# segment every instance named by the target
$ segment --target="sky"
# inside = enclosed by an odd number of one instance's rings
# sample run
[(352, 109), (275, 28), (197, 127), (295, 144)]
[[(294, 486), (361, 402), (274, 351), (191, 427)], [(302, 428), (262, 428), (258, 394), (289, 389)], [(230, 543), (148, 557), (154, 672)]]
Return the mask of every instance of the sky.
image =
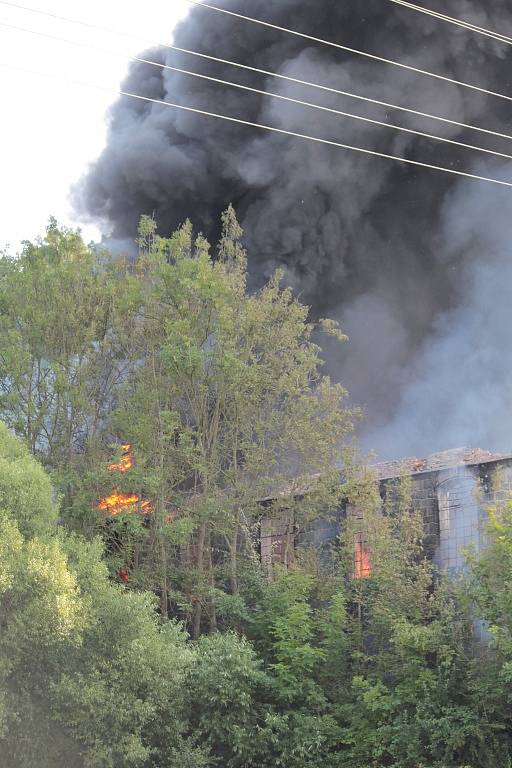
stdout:
[[(0, 4), (0, 88), (3, 106), (0, 122), (0, 247), (16, 253), (23, 239), (32, 240), (43, 233), (50, 215), (69, 226), (81, 226), (86, 241), (100, 238), (97, 228), (75, 220), (69, 197), (70, 189), (100, 152), (105, 144), (108, 107), (114, 100), (129, 63), (128, 57), (136, 54), (152, 43), (171, 42), (173, 26), (190, 10), (190, 5), (182, 0), (148, 0), (144, 4), (117, 0), (12, 0), (16, 4), (117, 30), (119, 34), (100, 32)], [(70, 40), (71, 44), (13, 29), (5, 25), (15, 26)], [(102, 87), (105, 91), (74, 84), (71, 79)], [(49, 78), (49, 73), (63, 79)]]

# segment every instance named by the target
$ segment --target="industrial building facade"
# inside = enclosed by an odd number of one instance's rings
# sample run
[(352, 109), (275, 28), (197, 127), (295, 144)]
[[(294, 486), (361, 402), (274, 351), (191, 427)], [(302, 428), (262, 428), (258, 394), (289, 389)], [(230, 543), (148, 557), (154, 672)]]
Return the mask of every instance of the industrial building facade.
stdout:
[(412, 508), (422, 513), (425, 533), (425, 549), (434, 562), (441, 570), (454, 574), (464, 566), (465, 559), (464, 552), (470, 545), (478, 554), (485, 546), (485, 533), (488, 507), (503, 503), (512, 496), (512, 454), (494, 454), (478, 449), (460, 449), (435, 454), (421, 460), (413, 459), (376, 465), (375, 469), (380, 483), (381, 496), (385, 500), (390, 481), (405, 474), (411, 478)]
[[(421, 513), (424, 526), (424, 544), (426, 553), (440, 569), (453, 575), (464, 567), (466, 549), (471, 546), (478, 554), (485, 546), (485, 532), (488, 507), (502, 504), (512, 497), (512, 454), (494, 454), (478, 449), (458, 449), (434, 454), (424, 459), (411, 458), (377, 464), (372, 467), (378, 482), (383, 509), (393, 510), (393, 492), (400, 478), (410, 477), (411, 508)], [(345, 503), (331, 520), (316, 521), (299, 533), (294, 531), (292, 521), (284, 516), (274, 520), (264, 519), (262, 523), (261, 552), (262, 563), (269, 569), (273, 563), (291, 564), (293, 557), (293, 550), (303, 542), (320, 548), (330, 548), (339, 536), (347, 515), (354, 512)], [(357, 575), (365, 576), (368, 567), (365, 562), (363, 542), (355, 542)]]

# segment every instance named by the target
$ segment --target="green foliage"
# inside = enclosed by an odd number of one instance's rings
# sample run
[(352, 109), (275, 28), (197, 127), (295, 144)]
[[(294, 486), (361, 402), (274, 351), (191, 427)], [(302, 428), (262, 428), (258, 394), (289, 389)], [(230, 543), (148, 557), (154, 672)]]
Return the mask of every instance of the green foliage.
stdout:
[(259, 609), (255, 611), (251, 628), (258, 649), (274, 676), (274, 687), (277, 695), (285, 701), (314, 706), (321, 693), (313, 683), (314, 673), (324, 657), (324, 650), (315, 643), (315, 623), (311, 601), (315, 585), (313, 577), (299, 570), (281, 572), (268, 587)]
[(352, 695), (337, 699), (338, 710), (346, 721), (343, 736), (346, 745), (340, 765), (358, 768), (369, 765), (397, 768), (457, 768), (461, 766), (508, 765), (509, 753), (495, 728), (479, 693), (479, 665), (472, 660), (471, 617), (468, 604), (459, 599), (453, 586), (437, 578), (421, 550), (421, 523), (411, 506), (408, 484), (402, 481), (395, 490), (393, 508), (384, 516), (371, 504), (365, 508), (363, 522), (356, 520), (347, 526), (345, 548), (353, 548), (353, 530), (363, 525), (371, 547), (372, 573), (370, 578), (352, 580), (353, 611), (349, 629), (352, 676)]
[[(129, 364), (110, 427), (124, 440), (136, 446), (136, 467), (122, 479), (125, 490), (139, 491), (153, 503), (154, 511), (145, 542), (140, 542), (136, 558), (129, 537), (123, 536), (120, 556), (137, 563), (131, 583), (160, 591), (162, 612), (166, 615), (174, 604), (195, 638), (230, 615), (230, 606), (221, 595), (227, 578), (234, 596), (241, 588), (243, 547), (250, 543), (251, 533), (261, 517), (260, 500), (277, 489), (289, 488), (288, 500), (300, 525), (338, 498), (341, 488), (334, 467), (352, 430), (352, 415), (345, 405), (345, 391), (321, 375), (320, 349), (312, 340), (314, 328), (308, 319), (309, 309), (298, 302), (276, 274), (258, 293), (247, 293), (247, 260), (234, 210), (230, 207), (222, 217), (222, 232), (216, 259), (211, 258), (208, 244), (201, 235), (196, 237), (189, 221), (169, 238), (160, 237), (151, 218), (140, 220), (140, 258), (124, 278), (130, 300), (116, 294), (112, 305), (116, 328)], [(325, 473), (306, 505), (298, 503), (293, 490), (310, 482), (311, 474)], [(178, 560), (177, 545), (189, 544), (189, 561)], [(176, 512), (172, 525), (165, 529), (166, 510), (171, 504)], [(241, 618), (244, 606), (232, 599), (231, 617), (235, 608)], [(172, 538), (173, 529), (184, 535)]]
[(108, 376), (103, 375), (105, 365), (112, 356), (109, 335), (112, 290), (103, 255), (94, 253), (85, 247), (79, 233), (58, 228), (54, 220), (48, 227), (45, 238), (36, 244), (26, 243), (22, 254), (14, 260), (4, 256), (0, 263), (0, 417), (27, 441), (32, 451), (41, 456), (53, 467), (64, 461), (72, 464), (73, 456), (109, 398), (115, 365), (111, 365)]
[(38, 539), (25, 540), (14, 521), (0, 516), (0, 545), (2, 560), (0, 575), (0, 694), (2, 703), (0, 737), (0, 749), (8, 768), (23, 768), (37, 764), (50, 768), (61, 755), (68, 755), (68, 740), (53, 723), (47, 707), (48, 686), (60, 661), (77, 648), (86, 617), (81, 609), (81, 602), (76, 579), (67, 567), (66, 559), (57, 541), (46, 543)]
[(29, 536), (48, 532), (57, 523), (57, 511), (49, 478), (22, 443), (15, 439), (4, 424), (0, 423), (0, 516), (6, 516), (16, 523), (23, 535)]
[(271, 682), (263, 671), (253, 649), (248, 642), (231, 633), (211, 635), (200, 639), (197, 646), (197, 659), (188, 679), (188, 685), (191, 696), (191, 733), (198, 741), (208, 745), (210, 753), (223, 766), (243, 766), (252, 764), (252, 753), (256, 750), (251, 738), (258, 729), (263, 710), (259, 702), (267, 697)]
[[(337, 465), (348, 458), (353, 415), (345, 405), (345, 391), (321, 374), (321, 350), (314, 342), (308, 308), (295, 299), (276, 273), (258, 293), (247, 292), (247, 258), (232, 206), (222, 216), (222, 233), (214, 259), (209, 244), (186, 223), (167, 239), (158, 235), (151, 217), (141, 217), (138, 258), (134, 263), (110, 259), (106, 253), (86, 247), (77, 233), (50, 224), (42, 241), (27, 243), (19, 259), (2, 259), (0, 271), (0, 415), (50, 470), (61, 497), (62, 515), (69, 527), (91, 537), (101, 531), (102, 521), (96, 506), (114, 489), (152, 504), (149, 525), (130, 525), (129, 512), (108, 528), (107, 538), (115, 539), (110, 565), (112, 574), (130, 568), (130, 586), (158, 591), (163, 615), (176, 611), (195, 636), (217, 625), (217, 598), (220, 620), (240, 622), (243, 607), (235, 597), (243, 579), (245, 551), (261, 516), (260, 499), (285, 487), (298, 526), (336, 503), (340, 494)], [(126, 473), (108, 472), (107, 465), (118, 460), (116, 441), (134, 445), (135, 465)], [(312, 475), (321, 474), (306, 503), (298, 501), (295, 490), (309, 484)], [(239, 617), (237, 621), (223, 596), (227, 580)], [(335, 323), (323, 320), (319, 328), (338, 336)], [(190, 556), (181, 557), (185, 546)]]
[(271, 678), (272, 670), (265, 672), (252, 647), (246, 640), (229, 633), (224, 635), (216, 634), (201, 638), (198, 644), (198, 659), (189, 679), (193, 714), (191, 722), (195, 738), (208, 745), (212, 764), (242, 768), (285, 766), (292, 768), (312, 768), (322, 764), (328, 747), (338, 733), (334, 720), (330, 716), (311, 712), (308, 708), (292, 707), (282, 708), (283, 700), (280, 689), (283, 684), (281, 677)]
[[(247, 257), (233, 208), (223, 213), (221, 238), (215, 253), (188, 221), (170, 237), (161, 237), (151, 216), (140, 219), (138, 259), (127, 263), (84, 245), (79, 235), (51, 223), (43, 240), (26, 245), (20, 259), (0, 258), (0, 416), (7, 424), (0, 423), (0, 764), (6, 768), (276, 768), (512, 768), (512, 503), (491, 512), (487, 549), (459, 584), (446, 583), (424, 555), (422, 519), (412, 506), (408, 479), (389, 486), (384, 511), (376, 481), (358, 463), (351, 443), (354, 415), (345, 405), (346, 392), (322, 375), (317, 330), (344, 342), (344, 335), (332, 320), (311, 324), (308, 311), (275, 274), (257, 293), (247, 292)], [(339, 509), (342, 497), (349, 502), (342, 537), (329, 551), (304, 546), (284, 567), (259, 562), (255, 545), (263, 514), (299, 532), (312, 520)], [(117, 515), (101, 515), (98, 502), (113, 492), (130, 494), (134, 502)], [(489, 643), (474, 643), (475, 614), (484, 620)], [(356, 541), (367, 548), (366, 571), (355, 569)], [(122, 466), (120, 443), (133, 445), (132, 466)]]
[[(109, 583), (99, 540), (90, 543), (47, 526), (53, 510), (48, 479), (32, 457), (3, 429), (2, 453), (12, 460), (3, 468), (0, 519), (0, 752), (5, 768), (53, 768), (57, 765), (97, 768), (134, 765), (155, 766), (185, 766), (195, 759), (200, 766), (202, 753), (183, 739), (185, 702), (183, 684), (194, 657), (182, 629), (171, 621), (162, 627), (154, 610), (153, 595), (130, 593)], [(33, 492), (41, 491), (41, 499), (24, 506), (20, 529), (17, 520), (19, 487), (35, 480)], [(9, 476), (13, 479), (9, 494)]]
[(138, 765), (153, 761), (158, 754), (162, 754), (162, 766), (168, 752), (181, 743), (181, 711), (184, 705), (183, 686), (185, 672), (192, 658), (180, 629), (170, 623), (163, 628), (159, 627), (155, 619), (152, 599), (146, 594), (124, 593), (105, 584), (102, 593), (94, 595), (94, 621), (83, 635), (82, 648), (75, 656), (72, 671), (61, 675), (52, 692), (59, 721), (73, 732), (83, 746), (87, 756), (86, 765), (93, 766)]

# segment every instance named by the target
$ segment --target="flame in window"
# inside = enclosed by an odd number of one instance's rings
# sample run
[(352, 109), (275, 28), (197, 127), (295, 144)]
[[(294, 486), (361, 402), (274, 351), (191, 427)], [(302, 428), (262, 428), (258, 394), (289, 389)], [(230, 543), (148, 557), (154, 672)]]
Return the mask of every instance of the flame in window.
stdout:
[(363, 533), (359, 532), (356, 536), (355, 547), (355, 577), (359, 579), (367, 578), (371, 577), (372, 569), (370, 554), (366, 546), (365, 538)]

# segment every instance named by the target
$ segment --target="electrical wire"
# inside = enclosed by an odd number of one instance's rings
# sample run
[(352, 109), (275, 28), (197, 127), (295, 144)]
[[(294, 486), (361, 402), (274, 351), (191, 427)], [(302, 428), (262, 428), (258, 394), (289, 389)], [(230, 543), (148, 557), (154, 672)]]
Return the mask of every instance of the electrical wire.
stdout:
[(402, 132), (445, 143), (507, 159), (512, 161), (512, 155), (482, 147), (393, 124), (343, 111), (290, 97), (270, 91), (259, 89), (242, 84), (210, 76), (136, 56), (121, 54), (95, 45), (57, 36), (16, 25), (0, 22), (0, 27), (7, 28), (75, 46), (92, 50), (106, 54), (172, 71), (218, 84), (277, 99), (309, 108)]
[(389, 0), (395, 4), (416, 11), (461, 27), (465, 29), (488, 37), (504, 44), (512, 45), (512, 38), (510, 37), (486, 28), (478, 26), (469, 22), (450, 16), (404, 0)]
[(510, 182), (461, 171), (380, 152), (339, 142), (271, 126), (197, 108), (145, 96), (120, 89), (116, 90), (93, 84), (48, 73), (42, 73), (22, 67), (16, 67), (9, 63), (0, 62), (0, 66), (34, 75), (41, 75), (68, 83), (136, 99), (142, 101), (176, 109), (190, 113), (270, 132), (278, 135), (282, 135), (309, 141), (323, 145), (347, 150), (427, 169), (443, 172), (448, 174), (495, 184), (501, 186), (512, 188), (512, 182)]
[(160, 47), (224, 65), (232, 66), (236, 68), (293, 83), (321, 90), (330, 93), (354, 99), (421, 117), (438, 121), (454, 126), (509, 140), (512, 140), (512, 135), (507, 134), (424, 112), (343, 90), (251, 66), (173, 45), (155, 41), (105, 26), (98, 25), (11, 2), (7, 0), (0, 0), (0, 5), (3, 5), (79, 26), (92, 30), (105, 32), (137, 41), (151, 47)]
[(512, 96), (510, 96), (452, 78), (399, 62), (337, 43), (319, 38), (294, 30), (280, 26), (275, 24), (221, 8), (199, 0), (184, 0), (189, 4), (215, 11), (246, 21), (267, 27), (318, 43), (390, 65), (447, 82), (452, 84), (470, 89), (488, 95), (500, 98), (508, 101), (512, 101)]

